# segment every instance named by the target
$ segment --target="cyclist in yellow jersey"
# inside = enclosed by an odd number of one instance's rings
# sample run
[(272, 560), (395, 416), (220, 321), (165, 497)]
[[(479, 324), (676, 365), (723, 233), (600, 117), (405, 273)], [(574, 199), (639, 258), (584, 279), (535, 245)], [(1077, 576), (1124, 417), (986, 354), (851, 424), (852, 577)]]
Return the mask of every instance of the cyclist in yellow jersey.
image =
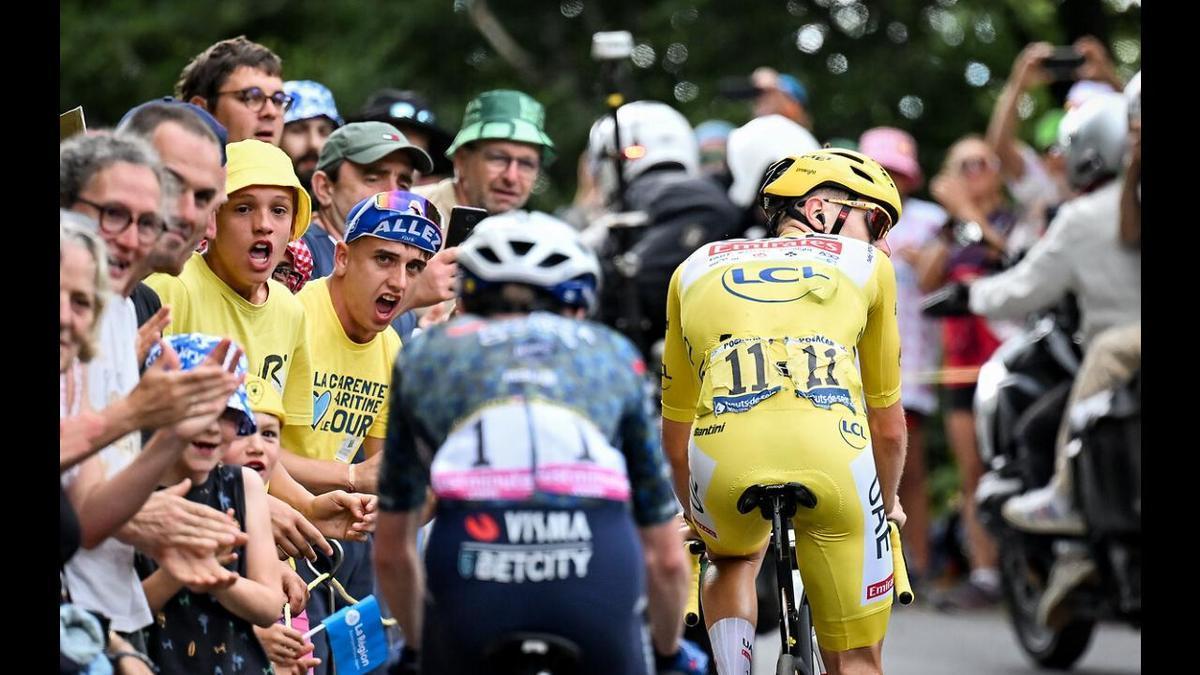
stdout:
[(673, 469), (675, 489), (690, 525), (706, 544), (713, 563), (703, 583), (702, 601), (719, 673), (750, 674), (757, 604), (754, 585), (771, 529), (758, 513), (739, 514), (735, 502), (746, 488), (759, 483), (801, 482), (818, 498), (815, 509), (800, 509), (795, 518), (797, 549), (822, 657), (830, 672), (881, 672), (881, 646), (891, 607), (892, 561), (886, 519), (904, 520), (896, 494), (904, 456), (905, 428), (900, 398), (900, 362), (894, 269), (878, 245), (901, 214), (900, 197), (887, 171), (863, 154), (840, 149), (826, 149), (781, 160), (769, 168), (759, 193), (774, 239), (718, 241), (704, 245), (677, 268), (670, 282), (662, 385), (663, 445)]

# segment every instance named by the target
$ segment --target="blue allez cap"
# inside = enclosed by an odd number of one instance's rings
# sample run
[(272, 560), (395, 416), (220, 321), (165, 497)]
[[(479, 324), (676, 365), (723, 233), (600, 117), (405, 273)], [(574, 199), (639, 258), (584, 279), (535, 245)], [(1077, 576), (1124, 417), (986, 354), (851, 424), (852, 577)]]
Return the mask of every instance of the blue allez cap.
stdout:
[(327, 117), (339, 128), (343, 123), (342, 117), (338, 113), (332, 92), (324, 85), (318, 82), (309, 80), (287, 81), (283, 86), (284, 92), (292, 96), (293, 100), (291, 106), (285, 111), (284, 120), (285, 124), (321, 116)]
[(436, 207), (422, 196), (406, 191), (379, 192), (356, 204), (348, 215), (344, 239), (347, 244), (363, 236), (372, 236), (410, 245), (433, 254), (440, 250), (442, 243), (442, 231), (439, 224), (440, 218)]
[(221, 157), (221, 165), (225, 166), (227, 161), (225, 148), (228, 143), (228, 134), (226, 129), (215, 117), (202, 107), (189, 102), (181, 101), (170, 96), (166, 96), (159, 99), (152, 100), (139, 105), (127, 111), (115, 127), (119, 131), (134, 114), (144, 107), (154, 104), (164, 104), (185, 106), (197, 115), (207, 125), (217, 138), (219, 142)]
[[(201, 364), (217, 346), (222, 338), (198, 333), (183, 333), (163, 338), (178, 356), (181, 370), (189, 370)], [(238, 427), (237, 432), (239, 436), (252, 435), (257, 429), (255, 418), (244, 384), (240, 384), (227, 401), (227, 408), (239, 413)], [(144, 365), (148, 369), (162, 354), (161, 344), (156, 342), (150, 349)], [(236, 367), (235, 374), (245, 375), (249, 369), (247, 357), (243, 353)]]

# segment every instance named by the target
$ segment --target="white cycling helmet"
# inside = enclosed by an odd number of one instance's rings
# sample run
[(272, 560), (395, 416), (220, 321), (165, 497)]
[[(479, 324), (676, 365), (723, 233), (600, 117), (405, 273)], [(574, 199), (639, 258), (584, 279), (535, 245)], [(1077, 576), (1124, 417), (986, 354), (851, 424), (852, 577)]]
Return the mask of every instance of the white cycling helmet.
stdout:
[[(682, 114), (667, 104), (655, 101), (636, 101), (621, 106), (617, 112), (622, 149), (625, 158), (622, 164), (625, 181), (629, 182), (656, 165), (667, 163), (679, 164), (690, 175), (700, 175), (699, 147), (691, 125)], [(588, 148), (590, 168), (603, 194), (609, 198), (615, 195), (617, 182), (613, 165), (614, 143), (613, 121), (611, 115), (605, 115), (594, 123), (590, 131)]]
[(820, 149), (820, 145), (808, 130), (784, 116), (775, 114), (756, 118), (731, 132), (728, 139), (726, 161), (730, 169), (733, 180), (728, 192), (730, 198), (738, 207), (746, 208), (755, 203), (766, 170), (770, 165), (784, 157), (802, 155)]
[(483, 219), (460, 246), (457, 261), (464, 273), (458, 294), (463, 297), (470, 297), (480, 291), (503, 283), (520, 283), (543, 289), (565, 305), (592, 310), (596, 303), (600, 277), (600, 267), (595, 255), (582, 243), (576, 230), (562, 221), (545, 213), (515, 210)]
[(1086, 189), (1109, 177), (1117, 175), (1122, 167), (1128, 143), (1128, 124), (1126, 99), (1122, 94), (1114, 92), (1096, 93), (1080, 106), (1072, 109), (1063, 117), (1059, 129), (1059, 143), (1063, 150), (1068, 181), (1072, 187), (1078, 190)]

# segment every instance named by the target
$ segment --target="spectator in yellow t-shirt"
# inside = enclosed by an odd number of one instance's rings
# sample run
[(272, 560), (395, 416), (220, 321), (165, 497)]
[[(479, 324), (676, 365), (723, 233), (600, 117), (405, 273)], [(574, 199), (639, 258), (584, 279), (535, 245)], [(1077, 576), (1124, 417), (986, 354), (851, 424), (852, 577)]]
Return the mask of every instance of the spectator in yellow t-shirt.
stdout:
[(204, 254), (193, 254), (178, 277), (161, 274), (150, 275), (145, 282), (159, 294), (163, 305), (171, 305), (172, 319), (164, 334), (198, 332), (229, 337), (245, 347), (251, 371), (271, 383), (282, 395), (290, 424), (309, 424), (312, 410), (309, 350), (306, 337), (304, 309), (287, 288), (270, 278), (277, 264), (282, 260), (287, 243), (301, 235), (311, 216), (310, 200), (293, 171), (290, 159), (279, 148), (254, 139), (227, 145), (227, 202), (221, 206), (217, 214), (216, 236)]
[[(423, 197), (404, 191), (381, 192), (356, 204), (347, 219), (345, 239), (336, 243), (333, 275), (311, 282), (296, 296), (303, 305), (312, 355), (312, 420), (297, 425), (290, 417), (283, 433), (283, 446), (291, 451), (282, 459), (292, 476), (316, 494), (340, 488), (374, 494), (381, 448), (386, 434), (387, 404), (392, 365), (402, 341), (389, 324), (401, 307), (408, 291), (430, 257), (440, 249), (442, 238), (438, 210)], [(352, 462), (356, 457), (367, 464), (357, 468)]]
[[(333, 274), (307, 284), (297, 296), (304, 308), (313, 364), (312, 423), (294, 424), (289, 420), (283, 431), (281, 462), (296, 480), (316, 494), (341, 489), (354, 493), (376, 493), (384, 440), (387, 433), (388, 404), (393, 365), (402, 341), (390, 324), (401, 309), (427, 262), (443, 244), (438, 210), (424, 198), (402, 190), (374, 194), (353, 207), (347, 218), (344, 239), (335, 244)], [(360, 599), (374, 592), (371, 543), (343, 542), (344, 558), (336, 578), (351, 596)], [(312, 595), (307, 612), (313, 625), (339, 609), (320, 593)], [(318, 644), (315, 657), (328, 661), (323, 644)]]

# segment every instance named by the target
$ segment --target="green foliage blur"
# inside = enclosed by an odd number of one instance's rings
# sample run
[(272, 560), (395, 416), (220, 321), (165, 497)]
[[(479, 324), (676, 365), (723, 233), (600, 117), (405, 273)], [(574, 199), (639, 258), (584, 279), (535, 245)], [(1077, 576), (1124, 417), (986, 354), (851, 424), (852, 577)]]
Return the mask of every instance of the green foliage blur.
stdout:
[[(662, 100), (676, 105), (694, 124), (716, 117), (741, 125), (750, 118), (749, 104), (718, 97), (717, 82), (724, 76), (746, 75), (763, 64), (797, 76), (808, 88), (815, 135), (823, 142), (836, 137), (855, 138), (867, 127), (886, 124), (908, 129), (918, 140), (925, 174), (935, 173), (944, 149), (961, 134), (984, 131), (990, 110), (1020, 48), (1035, 39), (1063, 45), (1088, 32), (1106, 42), (1123, 76), (1130, 77), (1140, 64), (1140, 5), (1128, 0), (760, 0), (740, 4), (710, 0), (491, 0), (409, 0), (394, 2), (304, 0), (206, 3), (157, 0), (61, 0), (60, 110), (83, 104), (90, 127), (113, 125), (132, 105), (172, 92), (181, 69), (192, 57), (216, 41), (242, 34), (271, 48), (283, 58), (285, 79), (314, 79), (332, 88), (341, 113), (357, 112), (372, 91), (385, 87), (418, 90), (429, 98), (443, 127), (455, 132), (467, 100), (483, 90), (501, 87), (525, 90), (546, 105), (548, 132), (559, 147), (558, 159), (539, 183), (530, 207), (550, 211), (572, 200), (576, 181), (576, 159), (585, 146), (590, 123), (605, 112), (598, 65), (589, 56), (594, 31), (629, 29), (639, 47), (637, 65), (629, 64), (626, 97)], [(497, 53), (472, 20), (472, 8), (490, 13), (529, 57), (529, 66), (521, 70)], [(1039, 115), (1062, 101), (1066, 84), (1031, 97), (1022, 131), (1028, 138)]]

